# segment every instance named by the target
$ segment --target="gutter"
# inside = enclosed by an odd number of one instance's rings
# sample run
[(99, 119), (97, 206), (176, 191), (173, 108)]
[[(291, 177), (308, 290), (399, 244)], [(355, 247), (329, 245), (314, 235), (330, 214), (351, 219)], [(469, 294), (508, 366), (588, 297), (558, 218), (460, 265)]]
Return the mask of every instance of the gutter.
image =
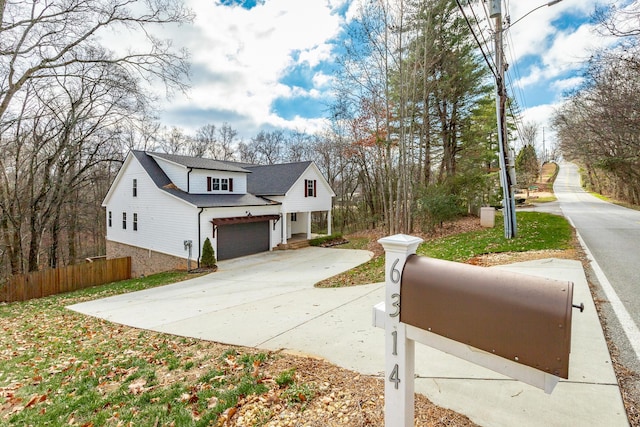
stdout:
[(201, 207), (198, 213), (198, 250), (197, 267), (200, 268), (201, 248), (202, 250), (201, 237), (201, 215), (204, 210), (205, 209)]
[(192, 172), (193, 168), (191, 167), (188, 168), (187, 177), (187, 193), (190, 193), (190, 173)]

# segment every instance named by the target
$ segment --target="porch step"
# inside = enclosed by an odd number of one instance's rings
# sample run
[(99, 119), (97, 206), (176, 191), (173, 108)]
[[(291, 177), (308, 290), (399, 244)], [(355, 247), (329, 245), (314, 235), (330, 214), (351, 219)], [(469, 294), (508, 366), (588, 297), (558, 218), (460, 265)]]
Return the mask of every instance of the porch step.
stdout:
[(297, 241), (289, 242), (286, 244), (279, 243), (274, 249), (281, 250), (290, 250), (299, 249), (307, 247), (311, 246), (310, 245), (308, 240), (299, 240)]

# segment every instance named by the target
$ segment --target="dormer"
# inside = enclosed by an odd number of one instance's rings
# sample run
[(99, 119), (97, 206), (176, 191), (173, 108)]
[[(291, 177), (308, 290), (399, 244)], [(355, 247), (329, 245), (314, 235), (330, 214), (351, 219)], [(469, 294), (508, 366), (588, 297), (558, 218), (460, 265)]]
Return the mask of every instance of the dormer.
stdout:
[(247, 194), (247, 175), (251, 172), (241, 167), (228, 163), (210, 159), (198, 158), (160, 153), (146, 153), (153, 157), (158, 165), (176, 187), (185, 192), (192, 194)]

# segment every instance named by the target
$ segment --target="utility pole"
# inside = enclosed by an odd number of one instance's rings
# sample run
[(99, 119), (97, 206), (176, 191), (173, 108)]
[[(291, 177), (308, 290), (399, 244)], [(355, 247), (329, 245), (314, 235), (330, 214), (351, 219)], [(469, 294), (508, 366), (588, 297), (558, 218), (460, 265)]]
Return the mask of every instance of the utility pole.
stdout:
[(491, 17), (495, 19), (495, 44), (496, 78), (496, 108), (498, 135), (500, 174), (500, 180), (503, 191), (503, 203), (504, 231), (505, 238), (510, 239), (516, 237), (517, 229), (514, 194), (515, 176), (514, 164), (511, 160), (510, 151), (508, 145), (505, 115), (507, 98), (504, 77), (505, 70), (503, 52), (503, 34), (501, 0), (490, 0), (490, 7)]

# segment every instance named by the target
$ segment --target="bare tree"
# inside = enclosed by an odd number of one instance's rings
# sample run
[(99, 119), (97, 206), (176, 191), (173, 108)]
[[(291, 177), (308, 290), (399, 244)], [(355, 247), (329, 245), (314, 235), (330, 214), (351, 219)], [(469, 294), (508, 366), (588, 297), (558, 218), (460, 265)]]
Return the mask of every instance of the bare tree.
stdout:
[(538, 135), (538, 130), (539, 128), (537, 123), (531, 122), (527, 122), (522, 125), (519, 133), (520, 139), (523, 143), (523, 147), (529, 145), (535, 147), (536, 140)]
[[(92, 186), (92, 180), (111, 175), (93, 173), (105, 162), (121, 159), (122, 144), (133, 144), (133, 138), (125, 138), (125, 130), (136, 128), (135, 122), (148, 110), (149, 99), (139, 80), (163, 81), (168, 91), (185, 89), (188, 67), (185, 54), (174, 52), (170, 43), (154, 36), (152, 26), (187, 22), (192, 16), (180, 1), (148, 0), (142, 5), (126, 0), (63, 0), (52, 2), (26, 1), (0, 1), (0, 146), (5, 154), (0, 160), (0, 237), (8, 255), (11, 273), (37, 269), (43, 263), (41, 258), (49, 258), (49, 264), (56, 265), (63, 251), (71, 262), (77, 255), (82, 203), (78, 203)], [(120, 55), (105, 49), (100, 42), (111, 32), (135, 32), (147, 41)], [(67, 240), (66, 250), (62, 251), (59, 241), (63, 235)], [(42, 242), (49, 246), (43, 251)], [(92, 226), (102, 228), (99, 222)]]
[(215, 154), (214, 158), (225, 161), (229, 161), (234, 160), (234, 146), (236, 145), (237, 135), (238, 134), (237, 130), (233, 129), (229, 123), (224, 122), (218, 130), (218, 139), (217, 150)]
[(177, 154), (177, 155), (190, 153), (196, 156), (197, 152), (190, 149), (191, 145), (191, 138), (180, 128), (174, 125), (170, 130), (166, 130), (161, 135), (158, 143), (161, 150), (168, 154)]

